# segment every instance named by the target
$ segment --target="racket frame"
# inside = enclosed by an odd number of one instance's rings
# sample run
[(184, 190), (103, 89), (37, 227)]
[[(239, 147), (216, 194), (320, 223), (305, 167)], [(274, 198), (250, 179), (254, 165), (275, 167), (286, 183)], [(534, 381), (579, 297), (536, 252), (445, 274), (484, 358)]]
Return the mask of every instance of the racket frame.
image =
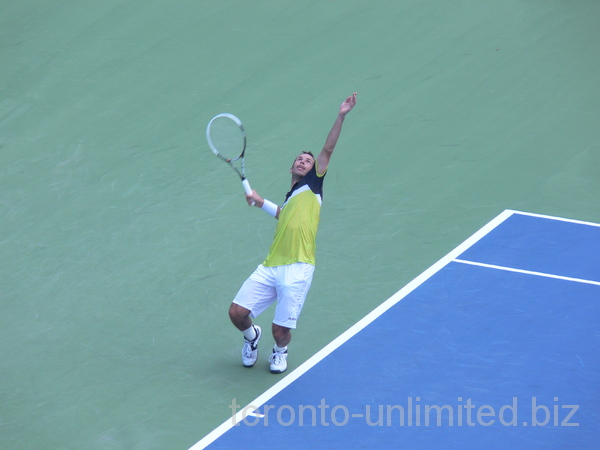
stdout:
[[(234, 115), (229, 113), (222, 113), (213, 117), (209, 122), (206, 129), (206, 136), (208, 144), (212, 152), (218, 157), (224, 161), (237, 173), (241, 180), (244, 189), (247, 194), (251, 194), (252, 190), (245, 174), (244, 161), (247, 140), (246, 136), (246, 132), (240, 119)], [(238, 127), (241, 133), (243, 145), (240, 155), (234, 158), (228, 158), (222, 155), (218, 150), (211, 138), (210, 133), (211, 126), (214, 121), (221, 118), (226, 118), (232, 120)], [(239, 170), (233, 163), (239, 160), (241, 160)]]

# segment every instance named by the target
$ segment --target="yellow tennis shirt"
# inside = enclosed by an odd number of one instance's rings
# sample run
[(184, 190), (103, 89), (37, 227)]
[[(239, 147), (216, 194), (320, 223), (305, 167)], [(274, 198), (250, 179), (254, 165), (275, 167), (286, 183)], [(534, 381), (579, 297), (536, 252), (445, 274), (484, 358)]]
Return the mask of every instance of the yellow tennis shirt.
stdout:
[(316, 171), (316, 161), (314, 167), (298, 182), (292, 187), (291, 191), (287, 193), (285, 201), (281, 208), (273, 242), (263, 265), (269, 267), (285, 265), (301, 262), (315, 265), (316, 239), (320, 218), (320, 212), (322, 201), (322, 187), (325, 174), (319, 176)]

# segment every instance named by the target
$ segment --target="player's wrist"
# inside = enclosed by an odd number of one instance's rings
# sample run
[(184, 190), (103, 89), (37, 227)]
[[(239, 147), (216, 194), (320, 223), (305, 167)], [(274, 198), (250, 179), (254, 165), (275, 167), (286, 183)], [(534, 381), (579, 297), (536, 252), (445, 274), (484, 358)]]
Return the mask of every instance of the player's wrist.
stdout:
[(262, 206), (261, 204), (261, 209), (273, 217), (277, 217), (278, 206), (274, 203), (264, 198)]

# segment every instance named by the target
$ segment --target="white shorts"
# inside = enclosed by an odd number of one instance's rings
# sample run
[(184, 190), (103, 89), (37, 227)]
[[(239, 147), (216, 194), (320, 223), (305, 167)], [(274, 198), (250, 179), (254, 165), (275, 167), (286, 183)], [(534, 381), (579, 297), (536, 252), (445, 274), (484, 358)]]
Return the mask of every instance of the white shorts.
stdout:
[(232, 302), (249, 310), (251, 317), (255, 318), (267, 309), (273, 302), (277, 301), (273, 324), (292, 329), (296, 328), (296, 324), (312, 281), (315, 266), (305, 263), (295, 263), (289, 265), (270, 267), (266, 267), (261, 264), (245, 282)]

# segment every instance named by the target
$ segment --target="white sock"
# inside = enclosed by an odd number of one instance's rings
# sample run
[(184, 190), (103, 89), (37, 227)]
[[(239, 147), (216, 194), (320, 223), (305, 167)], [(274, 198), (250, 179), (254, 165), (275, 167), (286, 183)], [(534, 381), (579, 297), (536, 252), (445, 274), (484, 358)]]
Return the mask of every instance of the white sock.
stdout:
[(287, 351), (287, 346), (283, 347), (279, 347), (275, 344), (273, 348), (275, 352), (284, 353)]
[(249, 341), (250, 341), (254, 340), (257, 334), (255, 329), (254, 326), (252, 326), (247, 329), (243, 331), (244, 337)]

